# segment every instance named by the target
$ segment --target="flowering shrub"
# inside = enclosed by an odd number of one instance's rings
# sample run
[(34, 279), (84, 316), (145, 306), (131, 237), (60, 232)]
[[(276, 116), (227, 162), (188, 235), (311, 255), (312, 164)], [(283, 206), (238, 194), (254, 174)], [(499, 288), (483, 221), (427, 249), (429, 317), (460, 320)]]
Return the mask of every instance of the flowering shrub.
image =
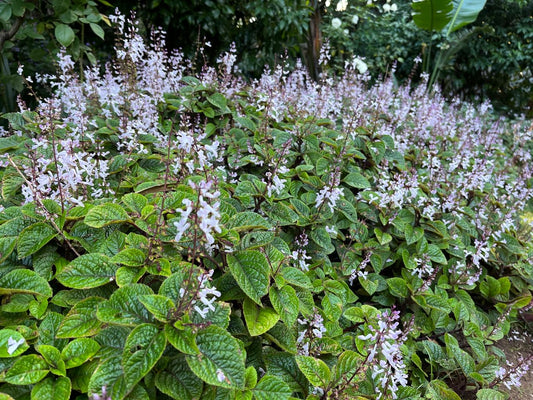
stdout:
[(337, 80), (323, 75), (321, 84), (312, 82), (301, 69), (290, 73), (280, 67), (247, 84), (233, 74), (233, 54), (223, 55), (219, 69), (207, 68), (195, 77), (187, 75), (187, 62), (179, 54), (165, 55), (162, 33), (149, 48), (118, 15), (116, 21), (124, 36), (114, 64), (88, 70), (80, 81), (68, 56), (61, 55), (58, 77), (39, 77), (55, 87), (57, 95), (41, 101), (38, 109), (7, 115), (11, 129), (1, 139), (0, 290), (2, 294), (0, 342), (1, 394), (5, 399), (356, 399), (459, 399), (471, 392), (481, 399), (504, 399), (497, 386), (518, 377), (493, 344), (507, 333), (519, 310), (531, 304), (532, 252), (514, 226), (519, 212), (531, 197), (531, 127), (491, 118), (489, 105), (478, 109), (459, 103), (446, 104), (438, 93), (429, 99), (423, 89), (395, 88), (389, 80), (367, 90), (364, 76), (349, 70)]

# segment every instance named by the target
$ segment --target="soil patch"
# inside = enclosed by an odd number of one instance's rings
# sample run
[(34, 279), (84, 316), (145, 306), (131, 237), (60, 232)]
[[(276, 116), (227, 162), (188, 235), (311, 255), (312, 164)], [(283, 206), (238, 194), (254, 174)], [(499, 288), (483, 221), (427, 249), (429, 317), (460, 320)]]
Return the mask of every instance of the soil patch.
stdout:
[[(523, 366), (525, 359), (533, 360), (533, 335), (530, 330), (512, 328), (508, 336), (497, 343), (497, 347), (501, 349), (506, 354), (508, 366), (506, 367), (509, 372), (519, 366)], [(519, 382), (520, 386), (510, 385), (510, 388), (502, 384), (499, 389), (509, 394), (509, 400), (533, 400), (533, 361), (529, 364), (529, 370), (520, 378)], [(505, 381), (509, 383), (509, 378)]]

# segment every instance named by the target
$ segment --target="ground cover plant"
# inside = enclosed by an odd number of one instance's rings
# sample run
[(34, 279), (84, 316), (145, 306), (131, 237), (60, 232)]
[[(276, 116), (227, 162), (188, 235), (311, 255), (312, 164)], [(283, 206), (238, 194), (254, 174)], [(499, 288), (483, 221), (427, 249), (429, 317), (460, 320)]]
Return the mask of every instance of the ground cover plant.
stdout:
[(39, 100), (39, 108), (5, 115), (11, 125), (1, 138), (0, 287), (0, 399), (9, 399), (436, 399), (504, 399), (500, 385), (516, 385), (533, 360), (510, 366), (494, 344), (507, 333), (521, 311), (531, 308), (532, 250), (527, 229), (518, 227), (518, 216), (531, 197), (531, 125), (493, 118), (488, 104), (478, 108), (457, 102), (446, 103), (437, 91), (429, 98), (424, 88), (394, 87), (391, 79), (370, 88), (354, 64), (339, 79), (323, 75), (317, 84), (301, 68), (291, 72), (280, 66), (253, 82), (244, 82), (234, 70), (235, 53), (221, 55), (218, 65), (192, 77), (182, 55), (164, 53), (164, 34), (156, 33), (149, 48), (121, 15), (112, 17), (122, 35), (114, 63), (86, 70), (81, 81), (69, 56), (59, 54), (59, 75), (32, 77), (50, 83), (56, 95)]

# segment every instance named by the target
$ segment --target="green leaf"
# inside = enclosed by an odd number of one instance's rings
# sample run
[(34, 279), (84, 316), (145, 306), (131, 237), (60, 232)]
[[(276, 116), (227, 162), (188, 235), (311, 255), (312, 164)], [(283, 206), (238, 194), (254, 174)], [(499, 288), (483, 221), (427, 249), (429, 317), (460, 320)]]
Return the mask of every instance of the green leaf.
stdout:
[(466, 339), (474, 354), (478, 360), (485, 360), (487, 357), (487, 351), (486, 349), (484, 340), (478, 338), (468, 337)]
[(22, 356), (16, 360), (12, 367), (8, 370), (4, 378), (6, 382), (16, 385), (27, 385), (34, 384), (42, 380), (49, 372), (48, 363), (41, 357), (34, 354)]
[(440, 264), (447, 265), (447, 261), (445, 256), (443, 253), (436, 245), (430, 244), (428, 248), (427, 252), (431, 261), (435, 262)]
[(40, 222), (32, 225), (24, 229), (21, 233), (18, 240), (17, 250), (19, 258), (26, 257), (38, 251), (55, 237), (58, 233), (53, 227), (45, 223)]
[(16, 269), (10, 272), (9, 272), (0, 278), (0, 295), (8, 295), (16, 293), (24, 293), (43, 296), (47, 298), (52, 297), (52, 289), (46, 280), (32, 270), (24, 269)]
[(114, 263), (120, 264), (128, 266), (143, 266), (146, 261), (146, 256), (142, 250), (135, 248), (126, 248), (111, 258), (111, 261)]
[(281, 275), (287, 282), (294, 286), (300, 287), (304, 289), (310, 290), (314, 288), (308, 276), (302, 271), (296, 268), (292, 267), (284, 267), (281, 271)]
[(346, 350), (339, 356), (337, 364), (335, 370), (335, 380), (339, 380), (345, 376), (352, 376), (363, 363), (365, 359), (360, 355), (354, 351)]
[(88, 289), (104, 285), (114, 280), (115, 272), (117, 268), (115, 264), (111, 262), (109, 258), (103, 254), (92, 253), (79, 256), (64, 268), (61, 272), (56, 275), (56, 279), (65, 286), (76, 289)]
[(240, 212), (231, 217), (226, 224), (226, 228), (235, 230), (238, 232), (255, 229), (262, 229), (267, 230), (273, 227), (265, 218), (258, 214), (253, 212)]
[(124, 371), (124, 377), (127, 387), (131, 389), (151, 370), (162, 355), (166, 345), (166, 338), (164, 332), (159, 330), (157, 326), (150, 324), (141, 324), (134, 329), (129, 335), (126, 341), (123, 354), (123, 359), (122, 363)]
[(0, 6), (0, 20), (4, 21), (6, 23), (8, 22), (12, 15), (12, 11), (11, 4), (10, 5), (7, 1), (6, 3), (1, 3)]
[(199, 399), (201, 397), (203, 386), (203, 381), (193, 374), (185, 361), (184, 357), (180, 355), (180, 357), (172, 359), (168, 364), (166, 368), (158, 373), (155, 378), (155, 385), (160, 391), (174, 399), (189, 400)]
[(413, 11), (413, 20), (419, 28), (433, 32), (440, 31), (445, 28), (452, 18), (451, 14), (453, 9), (453, 4), (452, 0), (422, 0), (418, 1), (413, 1), (411, 4)]
[(140, 194), (136, 193), (129, 193), (122, 196), (122, 201), (128, 208), (137, 213), (141, 215), (143, 208), (148, 205), (148, 201), (146, 197)]
[(0, 262), (4, 261), (13, 251), (17, 243), (18, 238), (21, 232), (27, 227), (31, 225), (31, 222), (22, 217), (18, 217), (11, 219), (1, 225), (0, 226)]
[(476, 395), (476, 399), (479, 400), (506, 400), (507, 398), (506, 394), (503, 393), (499, 391), (492, 389), (481, 389), (477, 391)]
[(227, 260), (230, 271), (240, 288), (253, 300), (260, 305), (262, 296), (266, 295), (268, 291), (270, 267), (266, 258), (262, 253), (252, 250), (247, 250), (228, 255)]
[(414, 227), (407, 223), (404, 227), (404, 231), (407, 244), (410, 245), (415, 243), (419, 241), (424, 235), (424, 230), (420, 227)]
[(397, 277), (395, 278), (391, 278), (387, 279), (387, 284), (390, 290), (390, 293), (394, 296), (402, 298), (407, 298), (409, 295), (409, 289), (404, 279)]
[(225, 329), (229, 327), (231, 310), (230, 304), (221, 301), (217, 301), (213, 303), (215, 309), (208, 308), (205, 318), (199, 313), (195, 311), (189, 314), (192, 323), (200, 325), (205, 324), (210, 324), (219, 326)]
[(304, 217), (309, 217), (310, 213), (310, 208), (303, 202), (295, 198), (291, 198), (290, 201), (291, 204), (297, 213)]
[(195, 335), (190, 327), (185, 327), (182, 329), (178, 329), (170, 325), (166, 324), (164, 330), (166, 336), (169, 343), (182, 353), (192, 355), (199, 354), (200, 351), (197, 346), (195, 340), (196, 336)]
[(446, 299), (436, 295), (426, 295), (425, 298), (427, 305), (432, 308), (448, 313), (452, 310), (449, 304), (448, 299)]
[(264, 335), (267, 339), (274, 343), (279, 347), (289, 353), (294, 354), (297, 352), (297, 345), (296, 341), (295, 332), (280, 321), (273, 327), (267, 332)]
[(224, 329), (217, 326), (211, 326), (198, 332), (196, 341), (197, 345), (200, 350), (200, 354), (196, 355), (187, 355), (186, 359), (189, 366), (194, 373), (205, 382), (212, 385), (228, 388), (244, 389), (245, 379), (245, 353), (239, 342)]
[(331, 242), (331, 237), (323, 227), (319, 227), (319, 228), (312, 230), (309, 235), (312, 241), (322, 248), (326, 254), (330, 254), (334, 252), (335, 248)]
[(357, 210), (356, 209), (351, 202), (346, 201), (345, 199), (342, 199), (337, 202), (336, 207), (346, 218), (352, 222), (358, 222), (357, 214)]
[(69, 400), (71, 393), (71, 382), (69, 378), (65, 377), (57, 377), (55, 378), (49, 377), (44, 380), (38, 383), (32, 388), (31, 395), (31, 400)]
[(91, 358), (91, 357), (97, 353), (101, 346), (93, 339), (87, 338), (78, 338), (68, 343), (66, 347), (61, 352), (62, 357), (65, 362), (66, 368), (73, 368), (81, 365)]
[(365, 316), (363, 310), (359, 307), (350, 307), (346, 309), (345, 308), (343, 316), (350, 321), (356, 323), (360, 323), (365, 321)]
[(164, 296), (175, 301), (176, 301), (182, 297), (182, 295), (180, 292), (182, 288), (184, 278), (184, 274), (181, 272), (176, 272), (171, 275), (164, 280), (159, 289), (159, 294)]
[(17, 331), (10, 329), (2, 329), (0, 332), (0, 358), (9, 358), (16, 357), (20, 355), (26, 351), (29, 347), (25, 339), (22, 334)]
[(329, 383), (331, 379), (331, 372), (326, 364), (322, 360), (314, 358), (309, 356), (298, 355), (295, 357), (298, 367), (306, 377), (313, 386), (319, 387), (326, 388)]
[(291, 225), (295, 223), (298, 218), (298, 214), (296, 214), (293, 210), (283, 203), (279, 202), (273, 204), (270, 208), (265, 209), (266, 214), (269, 218), (277, 223), (282, 226)]
[(94, 394), (100, 394), (105, 385), (109, 393), (119, 378), (123, 377), (124, 373), (121, 363), (121, 356), (116, 356), (114, 357), (110, 357), (103, 359), (91, 376), (88, 387), (88, 393), (91, 397)]
[(291, 391), (297, 392), (306, 393), (308, 389), (308, 384), (307, 380), (298, 367), (294, 356), (290, 354), (279, 352), (276, 352), (265, 355), (265, 361), (267, 368), (267, 373), (280, 378), (286, 383), (287, 383)]
[(167, 322), (171, 314), (171, 312), (174, 308), (174, 303), (168, 298), (164, 296), (160, 295), (144, 295), (139, 297), (139, 300), (154, 317), (158, 320), (162, 322)]
[(279, 320), (279, 314), (275, 312), (272, 308), (264, 308), (257, 305), (246, 297), (243, 304), (243, 311), (250, 336), (258, 336), (270, 330)]
[(56, 337), (57, 332), (62, 321), (64, 317), (60, 314), (55, 312), (48, 312), (44, 319), (42, 321), (39, 327), (38, 332), (39, 333), (37, 345), (45, 344), (57, 347), (59, 349), (66, 345), (68, 341), (67, 339), (61, 339)]
[(5, 174), (2, 178), (1, 187), (1, 195), (4, 200), (8, 200), (15, 195), (16, 195), (20, 188), (24, 182), (24, 179), (18, 175), (9, 175)]
[(99, 320), (105, 323), (110, 323), (118, 325), (133, 326), (147, 322), (153, 322), (153, 317), (139, 300), (140, 296), (154, 294), (148, 286), (140, 284), (131, 284), (120, 288), (112, 294), (109, 300), (100, 303), (97, 310), (97, 316)]
[(94, 23), (90, 23), (90, 27), (93, 32), (99, 37), (102, 39), (104, 39), (104, 31), (98, 24)]
[(273, 286), (269, 289), (269, 298), (274, 308), (281, 318), (287, 325), (292, 326), (296, 322), (299, 312), (299, 300), (294, 289), (290, 286), (286, 285), (279, 289)]
[(256, 400), (288, 400), (292, 393), (290, 389), (286, 383), (277, 377), (269, 375), (265, 375), (259, 382), (253, 390), (253, 394)]
[(369, 275), (366, 277), (359, 277), (358, 280), (361, 285), (363, 289), (367, 291), (369, 295), (371, 295), (375, 293), (379, 286), (379, 282), (374, 278), (378, 275), (371, 276), (373, 275)]
[(246, 368), (245, 375), (245, 387), (248, 389), (254, 388), (257, 384), (257, 378), (258, 378), (256, 369), (252, 366), (250, 366)]
[(273, 241), (275, 236), (273, 232), (265, 231), (255, 231), (247, 234), (242, 238), (239, 249), (245, 250), (247, 249), (249, 250), (257, 248), (266, 246)]
[[(44, 299), (40, 301), (36, 300), (31, 300), (29, 304), (29, 309), (30, 315), (37, 319), (42, 319), (44, 316), (48, 308), (48, 300)], [(21, 294), (20, 294), (19, 296), (26, 296)]]
[(75, 37), (74, 31), (68, 25), (62, 24), (57, 24), (55, 28), (55, 36), (57, 40), (62, 46), (67, 47), (74, 41)]
[(342, 314), (343, 304), (342, 300), (336, 295), (331, 293), (326, 293), (321, 302), (321, 304), (324, 314), (328, 320), (333, 321), (338, 321)]
[(255, 132), (256, 128), (257, 129), (256, 125), (250, 118), (244, 117), (234, 117), (235, 121), (239, 123), (242, 126), (248, 129), (252, 132)]
[(322, 175), (329, 171), (330, 165), (330, 161), (323, 157), (322, 157), (318, 159), (316, 163), (316, 174), (318, 175)]
[(385, 232), (384, 232), (379, 228), (375, 228), (374, 231), (376, 237), (381, 245), (384, 245), (392, 241), (392, 237), (389, 233)]
[(362, 189), (371, 188), (371, 185), (368, 179), (363, 176), (362, 174), (355, 172), (351, 172), (342, 180), (350, 186), (358, 189)]
[(213, 94), (207, 97), (207, 101), (222, 111), (226, 111), (227, 110), (229, 111), (227, 107), (227, 99), (222, 94), (218, 93), (213, 93)]
[(129, 220), (129, 217), (125, 210), (119, 205), (114, 203), (108, 203), (96, 206), (90, 209), (86, 216), (84, 220), (85, 224), (91, 227), (96, 228), (100, 228), (111, 224), (124, 222)]
[(452, 389), (450, 389), (446, 383), (440, 380), (433, 380), (428, 384), (426, 394), (427, 397), (433, 400), (462, 400)]
[(470, 373), (474, 371), (475, 365), (474, 359), (465, 351), (461, 349), (457, 346), (450, 346), (450, 349), (455, 359), (463, 371), (465, 375), (469, 375)]
[(50, 367), (51, 372), (57, 375), (66, 376), (66, 366), (61, 356), (61, 352), (57, 348), (53, 346), (42, 344), (44, 345), (37, 345), (36, 349), (43, 357)]
[(453, 10), (451, 14), (451, 20), (446, 28), (446, 36), (455, 31), (471, 23), (475, 22), (479, 14), (482, 10), (486, 4), (486, 0), (453, 0)]
[(90, 297), (76, 303), (74, 307), (70, 310), (61, 323), (56, 336), (59, 338), (76, 338), (96, 335), (100, 330), (102, 323), (97, 319), (96, 315), (97, 307), (105, 299), (98, 297)]

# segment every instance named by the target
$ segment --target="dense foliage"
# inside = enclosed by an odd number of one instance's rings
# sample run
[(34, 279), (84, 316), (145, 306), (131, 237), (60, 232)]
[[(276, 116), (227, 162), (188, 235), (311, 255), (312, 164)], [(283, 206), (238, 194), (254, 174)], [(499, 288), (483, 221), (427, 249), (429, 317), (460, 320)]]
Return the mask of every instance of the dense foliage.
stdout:
[[(325, 43), (331, 50), (330, 66), (342, 72), (346, 62), (356, 57), (365, 63), (374, 79), (384, 76), (396, 65), (396, 78), (400, 83), (417, 76), (422, 68), (426, 72), (439, 71), (434, 77), (448, 97), (457, 96), (469, 100), (490, 98), (498, 112), (513, 114), (531, 114), (533, 79), (531, 75), (533, 26), (531, 20), (533, 2), (510, 0), (489, 0), (475, 22), (449, 35), (425, 32), (413, 22), (413, 2), (405, 0), (361, 1), (299, 0), (245, 1), (223, 0), (164, 0), (158, 1), (52, 0), (38, 1), (6, 0), (0, 3), (0, 112), (15, 111), (17, 95), (24, 91), (26, 85), (17, 72), (21, 64), (25, 66), (26, 74), (53, 73), (56, 67), (54, 57), (60, 47), (66, 46), (68, 53), (82, 65), (112, 58), (113, 31), (106, 16), (117, 6), (126, 16), (133, 12), (142, 23), (142, 30), (146, 37), (150, 31), (160, 28), (169, 33), (168, 51), (179, 49), (199, 71), (206, 62), (212, 66), (221, 53), (228, 50), (233, 42), (237, 50), (237, 65), (244, 76), (258, 78), (266, 65), (272, 67), (285, 60), (293, 66), (301, 58), (315, 80), (318, 76), (319, 49)], [(483, 7), (484, 1), (455, 2), (440, 0), (415, 3), (424, 9), (429, 5), (461, 4), (471, 10), (472, 6)], [(419, 56), (427, 60), (423, 68), (413, 62)], [(424, 26), (433, 19), (424, 15), (418, 26)], [(36, 95), (43, 95), (42, 87), (35, 83)]]
[(203, 66), (206, 61), (212, 66), (220, 54), (234, 44), (237, 49), (239, 68), (244, 75), (258, 77), (266, 65), (276, 65), (282, 57), (287, 57), (294, 61), (303, 56), (308, 25), (312, 10), (307, 1), (297, 0), (274, 0), (267, 2), (259, 0), (237, 1), (185, 0), (139, 1), (134, 2), (128, 0), (115, 3), (123, 13), (128, 15), (132, 10), (147, 30), (160, 26), (168, 35), (167, 46), (172, 49), (179, 49), (198, 66)]
[[(531, 73), (533, 41), (533, 29), (532, 18), (533, 2), (510, 0), (488, 0), (480, 14), (474, 22), (448, 34), (447, 20), (442, 18), (441, 24), (436, 26), (431, 33), (417, 28), (412, 16), (412, 4), (435, 4), (445, 9), (446, 1), (412, 3), (404, 0), (390, 0), (383, 2), (372, 1), (364, 2), (333, 2), (326, 11), (322, 27), (325, 39), (329, 41), (333, 54), (332, 65), (339, 71), (343, 70), (345, 61), (357, 56), (363, 59), (373, 77), (383, 76), (389, 73), (393, 65), (396, 65), (396, 79), (401, 82), (414, 78), (422, 71), (433, 74), (448, 98), (456, 96), (472, 101), (489, 98), (499, 113), (531, 115), (533, 79)], [(454, 5), (476, 4), (478, 10), (485, 2), (473, 1), (466, 3), (453, 1)], [(425, 17), (420, 25), (429, 29), (432, 19)], [(424, 60), (424, 65), (416, 65), (414, 60), (418, 57)]]
[[(109, 23), (107, 17), (98, 11), (97, 2), (90, 0), (49, 0), (39, 1), (5, 0), (0, 3), (0, 113), (15, 110), (17, 97), (24, 87), (24, 82), (17, 70), (25, 64), (27, 75), (37, 73), (54, 73), (56, 68), (54, 62), (55, 56), (60, 48), (66, 48), (69, 54), (82, 65), (84, 60), (95, 64), (96, 59), (92, 48), (88, 45), (95, 39), (104, 39), (104, 22)], [(110, 4), (103, 0), (99, 0), (99, 3)]]
[(120, 15), (111, 17), (124, 35), (113, 64), (86, 70), (81, 81), (69, 56), (61, 53), (59, 75), (46, 77), (56, 95), (40, 100), (39, 108), (6, 115), (11, 125), (1, 140), (0, 289), (3, 299), (0, 311), (0, 399), (291, 399), (461, 399), (474, 392), (478, 399), (505, 399), (497, 386), (516, 382), (532, 360), (509, 366), (493, 343), (505, 336), (520, 310), (530, 307), (533, 278), (531, 245), (517, 232), (516, 217), (531, 196), (531, 126), (492, 118), (488, 104), (478, 109), (460, 103), (446, 104), (438, 92), (430, 99), (423, 88), (395, 87), (390, 79), (369, 89), (356, 66), (337, 80), (324, 75), (317, 84), (301, 69), (289, 72), (281, 66), (248, 84), (233, 74), (235, 53), (224, 54), (218, 66), (191, 77), (187, 58), (166, 55), (161, 34), (149, 49)]
[(465, 44), (458, 53), (454, 65), (448, 65), (446, 73), (442, 77), (442, 82), (449, 86), (449, 90), (459, 93), (463, 91), (484, 98), (491, 98), (495, 106), (508, 112), (529, 114), (530, 118), (533, 114), (533, 73), (532, 69), (533, 61), (533, 2), (524, 2), (501, 0), (488, 0), (485, 10), (481, 14), (475, 24), (478, 28), (474, 35), (470, 36)]

